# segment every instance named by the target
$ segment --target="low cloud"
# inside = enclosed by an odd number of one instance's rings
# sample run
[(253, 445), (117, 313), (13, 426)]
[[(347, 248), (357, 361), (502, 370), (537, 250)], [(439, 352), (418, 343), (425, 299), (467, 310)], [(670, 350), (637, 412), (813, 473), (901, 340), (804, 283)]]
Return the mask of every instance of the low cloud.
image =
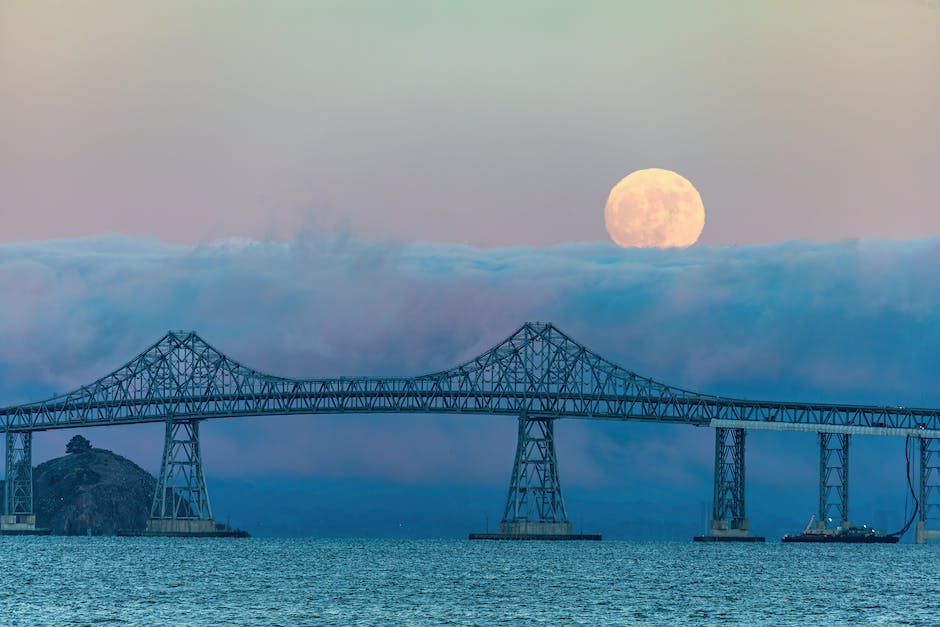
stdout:
[[(86, 384), (120, 366), (170, 329), (194, 329), (224, 353), (261, 370), (286, 376), (408, 375), (444, 369), (488, 349), (527, 320), (550, 320), (579, 340), (627, 368), (689, 389), (749, 397), (939, 406), (940, 286), (940, 239), (903, 242), (872, 240), (824, 244), (796, 242), (761, 247), (622, 250), (603, 243), (489, 250), (449, 245), (370, 243), (347, 237), (299, 239), (289, 245), (236, 239), (188, 248), (124, 236), (0, 245), (0, 404), (30, 401)], [(466, 416), (426, 417), (343, 416), (216, 421), (206, 426), (206, 456), (213, 474), (379, 477), (404, 482), (498, 483), (507, 480), (516, 430), (511, 420)], [(710, 430), (689, 430), (676, 437), (615, 425), (565, 424), (559, 448), (566, 481), (591, 485), (639, 479), (687, 486), (710, 471)]]

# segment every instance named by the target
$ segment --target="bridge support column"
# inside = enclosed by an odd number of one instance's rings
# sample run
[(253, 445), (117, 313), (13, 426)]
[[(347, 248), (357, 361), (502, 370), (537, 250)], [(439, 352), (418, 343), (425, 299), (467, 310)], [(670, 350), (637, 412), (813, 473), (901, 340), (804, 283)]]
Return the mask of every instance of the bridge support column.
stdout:
[(849, 435), (819, 432), (820, 463), (819, 470), (819, 508), (816, 529), (833, 529), (837, 527), (847, 528), (851, 526), (848, 514), (849, 458)]
[(0, 533), (32, 533), (36, 532), (33, 504), (32, 447), (32, 431), (7, 431), (6, 436), (6, 453), (3, 515), (0, 519)]
[(940, 439), (934, 438), (920, 438), (919, 477), (919, 501), (920, 505), (918, 521), (915, 528), (915, 543), (920, 544), (925, 544), (932, 539), (940, 539), (940, 529), (929, 529), (930, 523), (936, 525), (940, 517)]
[(212, 512), (204, 475), (199, 442), (199, 420), (174, 421), (169, 419), (166, 423), (164, 450), (161, 468), (156, 487), (150, 519), (147, 525), (147, 533), (154, 535), (216, 535), (217, 527), (212, 517)]
[(557, 461), (554, 444), (554, 420), (549, 419), (519, 417), (518, 440), (511, 480), (503, 518), (500, 524), (500, 533), (516, 535), (539, 534), (562, 535), (571, 533), (571, 524), (568, 518), (557, 468)]
[(745, 511), (745, 429), (716, 428), (713, 514), (709, 534), (705, 536), (697, 536), (694, 541), (739, 541), (762, 542), (765, 538), (749, 535), (749, 527)]
[(593, 534), (574, 534), (567, 514), (558, 472), (554, 440), (554, 418), (520, 416), (518, 424), (518, 437), (514, 464), (503, 517), (497, 534), (471, 534), (470, 539), (492, 539), (601, 540), (600, 536)]

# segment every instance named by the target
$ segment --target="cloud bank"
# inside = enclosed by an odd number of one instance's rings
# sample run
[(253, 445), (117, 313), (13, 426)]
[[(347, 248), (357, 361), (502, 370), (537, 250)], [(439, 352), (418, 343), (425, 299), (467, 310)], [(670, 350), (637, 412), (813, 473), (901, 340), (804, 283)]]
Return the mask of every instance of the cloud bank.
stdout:
[[(824, 244), (792, 242), (769, 246), (673, 250), (621, 250), (605, 243), (489, 250), (449, 245), (377, 243), (341, 236), (298, 239), (290, 244), (229, 240), (190, 247), (119, 236), (3, 245), (0, 253), (0, 403), (6, 405), (40, 398), (82, 385), (120, 366), (170, 329), (194, 329), (223, 352), (262, 371), (289, 376), (419, 374), (446, 368), (486, 350), (527, 320), (550, 320), (580, 341), (627, 368), (688, 389), (748, 397), (939, 406), (940, 344), (940, 238), (903, 242), (869, 240)], [(478, 417), (338, 416), (215, 421), (204, 430), (209, 474), (314, 476), (496, 485), (507, 481), (516, 432), (512, 420)], [(566, 483), (595, 486), (643, 480), (687, 487), (710, 481), (711, 431), (565, 422), (559, 425), (559, 453)], [(120, 450), (147, 453), (156, 467), (161, 439), (154, 426), (96, 430), (89, 437)], [(755, 437), (751, 478), (772, 480), (786, 456), (769, 438)], [(66, 434), (52, 432), (37, 439), (37, 457), (58, 454)]]

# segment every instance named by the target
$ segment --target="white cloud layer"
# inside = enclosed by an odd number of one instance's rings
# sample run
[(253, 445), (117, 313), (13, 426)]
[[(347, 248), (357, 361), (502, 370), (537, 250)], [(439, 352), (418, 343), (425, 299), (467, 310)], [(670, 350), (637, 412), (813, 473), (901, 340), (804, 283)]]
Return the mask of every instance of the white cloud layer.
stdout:
[[(549, 320), (589, 346), (630, 369), (684, 387), (737, 396), (939, 406), (940, 344), (940, 239), (900, 242), (876, 240), (821, 244), (794, 242), (762, 247), (720, 248), (698, 247), (677, 251), (621, 250), (606, 244), (488, 250), (432, 244), (380, 244), (338, 236), (279, 244), (234, 239), (190, 248), (124, 237), (0, 245), (0, 404), (33, 400), (87, 383), (121, 365), (170, 329), (195, 329), (224, 353), (261, 370), (289, 376), (417, 374), (449, 367), (490, 347), (527, 320)], [(220, 421), (205, 429), (210, 472), (375, 477), (414, 481), (501, 482), (507, 477), (515, 435), (512, 421), (463, 417), (435, 418), (406, 416)], [(680, 434), (565, 422), (559, 447), (567, 482), (594, 484), (635, 473), (682, 484), (711, 471), (707, 431)], [(97, 441), (121, 440), (136, 451), (129, 428), (108, 435), (96, 430)], [(58, 452), (62, 435), (54, 434), (45, 453)], [(160, 440), (146, 431), (155, 463)], [(774, 467), (772, 450), (755, 474)]]

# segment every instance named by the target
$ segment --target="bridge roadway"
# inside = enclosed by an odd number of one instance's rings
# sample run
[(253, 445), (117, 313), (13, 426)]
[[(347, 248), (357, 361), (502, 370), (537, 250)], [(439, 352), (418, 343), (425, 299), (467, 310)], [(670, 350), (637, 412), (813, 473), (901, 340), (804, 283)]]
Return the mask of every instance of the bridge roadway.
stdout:
[[(614, 364), (547, 323), (526, 323), (508, 338), (472, 360), (445, 371), (414, 377), (348, 377), (317, 379), (293, 379), (268, 375), (244, 366), (212, 347), (194, 332), (171, 332), (124, 366), (88, 385), (43, 401), (0, 408), (0, 431), (7, 433), (7, 471), (31, 455), (31, 433), (42, 430), (155, 422), (167, 423), (166, 447), (180, 448), (202, 468), (198, 447), (198, 424), (201, 420), (233, 417), (302, 414), (373, 413), (496, 414), (520, 418), (520, 447), (554, 436), (544, 429), (532, 436), (529, 423), (549, 424), (559, 418), (675, 423), (716, 427), (716, 497), (721, 489), (731, 490), (727, 499), (740, 500), (739, 518), (743, 518), (743, 429), (799, 430), (823, 433), (909, 436), (928, 442), (940, 437), (940, 409), (745, 400), (697, 393), (654, 381)], [(163, 472), (173, 474), (176, 462), (165, 450)], [(5, 494), (6, 514), (16, 510), (11, 494)], [(554, 465), (554, 443), (541, 460)], [(528, 463), (517, 453), (516, 465), (522, 472)], [(726, 471), (730, 478), (719, 487), (717, 474)], [(543, 478), (541, 488), (560, 491), (560, 485), (548, 485)], [(186, 490), (204, 490), (204, 486), (187, 485)], [(188, 435), (177, 439), (184, 425)], [(728, 468), (718, 467), (722, 455)]]
[(940, 437), (940, 409), (757, 401), (700, 394), (657, 382), (615, 365), (572, 339), (550, 324), (528, 323), (510, 337), (478, 357), (449, 370), (416, 377), (346, 377), (323, 379), (291, 379), (263, 374), (228, 358), (192, 332), (171, 332), (125, 366), (91, 384), (44, 401), (0, 408), (0, 431), (28, 431), (192, 419), (301, 414), (372, 413), (443, 413), (523, 415), (557, 418), (667, 422), (705, 426), (925, 437)]

